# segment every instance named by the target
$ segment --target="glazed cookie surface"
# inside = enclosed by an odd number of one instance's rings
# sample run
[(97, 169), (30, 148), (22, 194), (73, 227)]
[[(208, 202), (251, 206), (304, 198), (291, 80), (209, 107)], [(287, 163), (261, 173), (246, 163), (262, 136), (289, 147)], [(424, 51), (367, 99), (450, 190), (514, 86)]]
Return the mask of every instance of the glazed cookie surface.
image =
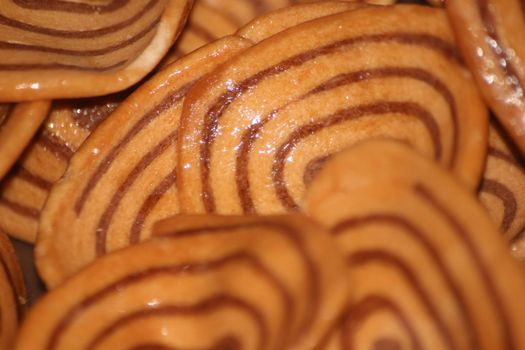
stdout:
[(67, 167), (70, 158), (82, 143), (102, 120), (106, 118), (129, 93), (125, 92), (101, 97), (70, 101), (55, 101), (46, 119), (37, 134), (26, 148), (11, 171), (0, 183), (0, 227), (11, 236), (31, 243), (35, 241), (40, 214), (48, 195), (53, 185), (63, 174)]
[(247, 40), (235, 37), (227, 37), (202, 48), (165, 68), (139, 88), (118, 107), (91, 135), (71, 159), (65, 175), (53, 188), (42, 212), (36, 247), (37, 266), (43, 279), (49, 287), (53, 287), (91, 261), (109, 251), (135, 243), (149, 236), (151, 226), (155, 221), (178, 213), (179, 209), (175, 170), (178, 156), (175, 145), (183, 100), (189, 88), (202, 76), (250, 45)]
[(192, 0), (162, 0), (132, 1), (118, 0), (98, 2), (88, 1), (30, 1), (4, 0), (0, 9), (0, 40), (3, 44), (0, 53), (0, 100), (9, 102), (40, 99), (85, 97), (102, 95), (122, 90), (137, 82), (154, 68), (171, 46), (182, 29), (192, 5)]
[(292, 349), (311, 349), (318, 341), (320, 336), (335, 320), (338, 313), (348, 296), (348, 287), (343, 277), (345, 269), (344, 263), (328, 233), (316, 223), (300, 216), (273, 218), (245, 217), (189, 217), (172, 218), (157, 225), (158, 237), (105, 255), (44, 297), (31, 311), (25, 321), (19, 334), (16, 350), (101, 349)]
[(525, 335), (521, 330), (524, 314), (525, 303), (521, 297), (525, 290), (525, 281), (522, 268), (510, 255), (503, 239), (478, 202), (447, 173), (403, 144), (387, 140), (369, 140), (357, 145), (329, 161), (314, 180), (307, 194), (304, 207), (306, 212), (328, 227), (345, 253), (355, 292), (355, 300), (339, 323), (325, 338), (327, 347), (365, 349), (523, 349), (525, 342)]
[(178, 142), (180, 160), (177, 174), (182, 210), (189, 213), (202, 212), (227, 214), (238, 213), (275, 213), (295, 209), (307, 185), (308, 174), (326, 159), (344, 147), (363, 139), (384, 136), (404, 141), (453, 172), (472, 191), (477, 186), (484, 162), (488, 124), (485, 107), (472, 80), (458, 57), (444, 11), (427, 7), (398, 5), (386, 7), (367, 7), (328, 16), (298, 25), (266, 39), (234, 58), (194, 86), (185, 101), (181, 124), (181, 136)]
[(466, 60), (476, 79), (486, 100), (502, 125), (512, 137), (513, 141), (524, 154), (525, 152), (525, 47), (525, 6), (522, 0), (447, 0), (446, 7), (453, 28), (458, 39), (458, 43)]

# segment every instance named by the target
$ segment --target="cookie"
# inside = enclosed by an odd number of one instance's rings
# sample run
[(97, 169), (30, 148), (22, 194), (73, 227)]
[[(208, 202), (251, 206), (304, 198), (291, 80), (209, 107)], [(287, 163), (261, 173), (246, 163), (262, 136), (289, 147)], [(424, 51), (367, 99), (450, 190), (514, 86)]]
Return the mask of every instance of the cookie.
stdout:
[(490, 129), (488, 155), (486, 166), (479, 192), (479, 199), (488, 211), (490, 216), (510, 243), (513, 255), (521, 259), (525, 258), (525, 247), (522, 241), (522, 235), (525, 228), (525, 167), (522, 159), (516, 152), (507, 139), (506, 135), (496, 123), (492, 123)]
[(19, 265), (15, 251), (6, 234), (0, 230), (0, 317), (1, 321), (0, 344), (0, 349), (12, 349), (13, 342), (18, 328), (18, 323), (20, 322), (25, 311), (26, 303), (26, 293), (23, 276)]
[(177, 157), (175, 143), (178, 137), (178, 126), (183, 100), (189, 88), (202, 76), (250, 45), (248, 41), (235, 37), (227, 37), (200, 49), (162, 70), (140, 87), (117, 108), (89, 137), (71, 159), (64, 177), (54, 186), (42, 211), (36, 246), (36, 263), (41, 276), (49, 287), (53, 287), (85, 265), (109, 251), (135, 243), (149, 236), (151, 225), (156, 221), (179, 212), (178, 195), (175, 172)]
[(165, 0), (96, 2), (90, 1), (45, 1), (3, 1), (0, 11), (0, 39), (2, 46), (0, 53), (0, 101), (8, 102), (29, 100), (86, 97), (103, 95), (122, 90), (137, 82), (154, 68), (171, 46), (182, 29), (192, 4), (192, 0)]
[(0, 180), (4, 177), (28, 144), (44, 119), (45, 119), (49, 111), (51, 105), (51, 101), (37, 101), (17, 104), (0, 104)]
[(456, 34), (458, 42), (467, 63), (474, 75), (487, 102), (495, 113), (499, 121), (509, 134), (523, 154), (525, 150), (525, 97), (524, 93), (525, 85), (525, 47), (523, 39), (525, 35), (525, 5), (522, 0), (447, 0), (446, 7), (453, 28)]
[(38, 132), (7, 176), (0, 183), (0, 228), (12, 236), (30, 243), (34, 243), (36, 236), (40, 212), (54, 183), (62, 176), (67, 167), (70, 158), (82, 143), (102, 120), (106, 118), (129, 93), (126, 89), (126, 92), (101, 97), (70, 101), (55, 101), (49, 115)]
[(345, 317), (325, 337), (325, 346), (332, 344), (337, 348), (374, 349), (522, 349), (525, 345), (525, 335), (522, 331), (525, 309), (525, 302), (521, 297), (525, 291), (525, 279), (522, 266), (509, 255), (505, 242), (479, 203), (447, 173), (403, 144), (389, 140), (368, 140), (329, 160), (313, 181), (305, 199), (304, 208), (307, 213), (328, 227), (345, 253), (354, 292), (355, 302), (349, 306)]
[(181, 123), (181, 136), (178, 142), (180, 160), (177, 175), (181, 208), (186, 213), (202, 212), (228, 214), (251, 213), (267, 214), (296, 210), (305, 189), (304, 178), (310, 165), (362, 139), (384, 136), (402, 140), (449, 169), (468, 187), (474, 191), (480, 178), (484, 162), (488, 124), (486, 107), (480, 98), (476, 87), (458, 56), (444, 10), (421, 6), (398, 5), (386, 7), (367, 7), (320, 18), (291, 28), (262, 41), (231, 60), (195, 85), (186, 97)]
[(159, 237), (107, 254), (46, 295), (29, 313), (19, 334), (16, 350), (61, 349), (206, 349), (311, 349), (334, 320), (348, 297), (348, 287), (344, 277), (345, 265), (328, 233), (317, 224), (303, 217), (225, 217), (191, 216), (170, 219), (156, 226)]

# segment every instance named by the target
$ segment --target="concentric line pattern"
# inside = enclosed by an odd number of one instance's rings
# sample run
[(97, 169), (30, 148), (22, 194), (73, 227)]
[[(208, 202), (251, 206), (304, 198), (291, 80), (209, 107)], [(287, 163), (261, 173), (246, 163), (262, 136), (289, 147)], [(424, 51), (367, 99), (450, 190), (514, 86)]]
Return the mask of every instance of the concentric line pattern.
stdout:
[(129, 97), (91, 135), (71, 159), (65, 175), (51, 191), (42, 214), (37, 245), (37, 264), (44, 281), (52, 287), (97, 257), (109, 251), (129, 245), (149, 236), (151, 225), (158, 220), (176, 214), (179, 210), (175, 171), (177, 156), (175, 144), (178, 136), (179, 119), (185, 94), (195, 81), (235, 54), (246, 48), (250, 44), (244, 39), (229, 37), (210, 44), (164, 69), (140, 87)]
[[(452, 171), (468, 187), (475, 189), (482, 171), (487, 128), (486, 110), (458, 57), (443, 11), (419, 6), (362, 8), (308, 22), (278, 34), (254, 46), (197, 84), (186, 100), (182, 120), (183, 135), (180, 139), (179, 186), (181, 190), (181, 207), (184, 212), (233, 213), (271, 213), (295, 210), (305, 189), (303, 181), (306, 165), (313, 159), (326, 156), (364, 138), (386, 136), (404, 141)], [(404, 24), (397, 21), (400, 16), (412, 19)]]
[(92, 1), (49, 1), (31, 4), (10, 0), (4, 0), (0, 10), (0, 67), (1, 75), (0, 101), (15, 101), (48, 98), (85, 97), (107, 94), (125, 89), (149, 73), (162, 58), (181, 31), (192, 4), (192, 0), (176, 0), (118, 1), (95, 5)]
[(303, 217), (213, 217), (190, 216), (168, 219), (157, 227), (156, 238), (107, 254), (45, 296), (31, 311), (22, 328), (16, 349), (48, 350), (71, 349), (139, 349), (147, 345), (162, 349), (284, 349), (288, 348), (303, 349), (311, 348), (333, 323), (348, 298), (348, 287), (344, 278), (345, 264), (328, 233), (317, 224)]
[(37, 101), (17, 104), (0, 104), (0, 180), (6, 175), (30, 141), (48, 114), (51, 105), (51, 101)]
[(106, 118), (130, 92), (127, 91), (99, 98), (94, 98), (72, 101), (55, 102), (49, 115), (38, 132), (10, 172), (0, 183), (0, 228), (10, 235), (28, 242), (35, 242), (40, 212), (53, 185), (63, 174), (67, 167), (70, 158), (88, 136), (102, 120)]
[(0, 299), (0, 348), (5, 349), (10, 349), (12, 348), (15, 335), (18, 329), (18, 323), (20, 322), (25, 311), (26, 293), (23, 276), (17, 260), (16, 254), (6, 234), (0, 230), (0, 295), (2, 296)]
[(523, 232), (525, 228), (525, 179), (525, 169), (522, 158), (506, 139), (503, 130), (493, 122), (490, 129), (488, 156), (486, 167), (479, 193), (480, 200), (487, 209), (491, 217), (510, 243), (512, 255), (521, 259), (525, 258), (525, 247), (523, 241)]
[(525, 280), (520, 266), (512, 259), (500, 235), (479, 204), (445, 172), (401, 143), (388, 140), (375, 140), (361, 143), (329, 160), (313, 182), (307, 194), (304, 206), (306, 212), (329, 227), (340, 246), (345, 252), (356, 298), (336, 327), (326, 334), (322, 348), (363, 349), (520, 349), (524, 347), (525, 338), (520, 329), (525, 303), (519, 297), (525, 289)]
[(523, 2), (519, 0), (470, 0), (466, 1), (458, 0), (447, 1), (446, 8), (457, 36), (459, 44), (470, 68), (474, 74), (483, 94), (502, 125), (507, 131), (523, 154), (525, 150), (525, 142), (522, 136), (525, 131), (525, 67), (523, 63), (525, 56), (523, 41), (525, 34), (525, 14), (523, 10)]

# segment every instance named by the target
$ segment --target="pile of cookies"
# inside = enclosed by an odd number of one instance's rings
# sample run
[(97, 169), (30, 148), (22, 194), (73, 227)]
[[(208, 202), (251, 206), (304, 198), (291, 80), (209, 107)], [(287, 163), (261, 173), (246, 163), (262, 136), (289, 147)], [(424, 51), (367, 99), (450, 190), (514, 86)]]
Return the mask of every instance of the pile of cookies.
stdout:
[[(413, 4), (395, 4), (391, 1), (188, 0), (102, 1), (57, 1), (9, 0), (0, 6), (0, 103), (0, 328), (0, 349), (330, 349), (387, 350), (410, 349), (525, 349), (525, 333), (520, 330), (525, 318), (525, 272), (519, 259), (525, 259), (525, 96), (525, 52), (520, 39), (525, 36), (525, 4), (518, 0), (452, 0)], [(30, 307), (17, 259), (7, 235), (34, 245), (35, 265), (48, 291)]]

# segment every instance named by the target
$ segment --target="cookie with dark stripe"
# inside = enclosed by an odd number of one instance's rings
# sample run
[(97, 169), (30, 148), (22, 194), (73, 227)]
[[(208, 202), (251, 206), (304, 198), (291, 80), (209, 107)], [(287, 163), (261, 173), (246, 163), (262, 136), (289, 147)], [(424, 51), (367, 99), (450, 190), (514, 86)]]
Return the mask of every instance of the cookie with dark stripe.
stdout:
[(129, 92), (125, 92), (101, 97), (70, 101), (55, 101), (51, 111), (38, 133), (27, 147), (9, 174), (0, 183), (0, 227), (11, 236), (31, 243), (35, 241), (40, 212), (54, 183), (62, 176), (68, 164), (69, 159), (82, 143), (98, 124), (110, 114)]
[(101, 349), (311, 349), (334, 322), (348, 298), (344, 261), (328, 233), (316, 223), (303, 217), (233, 217), (193, 216), (173, 218), (157, 225), (157, 238), (107, 254), (93, 263), (42, 298), (30, 312), (19, 334), (16, 350)]
[(502, 125), (510, 135), (523, 154), (525, 154), (525, 63), (525, 40), (525, 4), (523, 0), (447, 0), (446, 8), (463, 54), (479, 85), (486, 100)]
[(14, 339), (26, 307), (26, 293), (23, 276), (17, 258), (15, 251), (9, 239), (5, 233), (0, 230), (0, 349), (12, 349)]
[(366, 7), (321, 18), (291, 28), (264, 40), (228, 62), (192, 88), (185, 101), (178, 144), (180, 155), (178, 178), (182, 210), (186, 212), (231, 213), (271, 213), (295, 210), (305, 188), (304, 178), (310, 163), (325, 158), (362, 139), (384, 136), (401, 140), (453, 172), (465, 186), (473, 190), (477, 187), (484, 161), (488, 123), (487, 112), (474, 84), (459, 58), (444, 11), (428, 7), (400, 5), (385, 7)]
[(42, 277), (49, 287), (53, 287), (91, 261), (109, 251), (135, 243), (149, 236), (151, 226), (155, 221), (178, 213), (179, 209), (175, 170), (178, 158), (175, 143), (178, 137), (178, 128), (183, 99), (191, 86), (202, 76), (250, 45), (247, 40), (236, 37), (227, 37), (200, 49), (162, 70), (139, 88), (118, 107), (91, 135), (71, 159), (65, 175), (53, 188), (42, 212), (36, 248), (37, 266)]
[(137, 82), (154, 68), (168, 50), (182, 29), (192, 5), (192, 0), (158, 0), (136, 1), (118, 0), (101, 2), (85, 1), (30, 1), (4, 0), (0, 10), (0, 100), (9, 102), (50, 98), (65, 98), (98, 96), (122, 90)]
[(494, 123), (490, 127), (488, 155), (486, 167), (480, 189), (479, 198), (488, 211), (490, 216), (510, 243), (512, 254), (521, 259), (525, 259), (525, 245), (523, 241), (523, 232), (525, 228), (525, 168), (522, 157), (518, 155), (499, 126)]
[(17, 104), (0, 104), (0, 180), (4, 177), (13, 165), (37, 131), (40, 125), (48, 114), (51, 105), (51, 101), (37, 101)]
[(328, 161), (312, 183), (305, 200), (305, 211), (328, 227), (345, 253), (356, 298), (336, 327), (326, 335), (324, 348), (332, 344), (335, 348), (374, 349), (524, 349), (525, 335), (522, 330), (525, 314), (525, 277), (521, 266), (510, 255), (504, 240), (479, 203), (447, 173), (403, 144), (389, 140), (369, 140), (359, 144)]

